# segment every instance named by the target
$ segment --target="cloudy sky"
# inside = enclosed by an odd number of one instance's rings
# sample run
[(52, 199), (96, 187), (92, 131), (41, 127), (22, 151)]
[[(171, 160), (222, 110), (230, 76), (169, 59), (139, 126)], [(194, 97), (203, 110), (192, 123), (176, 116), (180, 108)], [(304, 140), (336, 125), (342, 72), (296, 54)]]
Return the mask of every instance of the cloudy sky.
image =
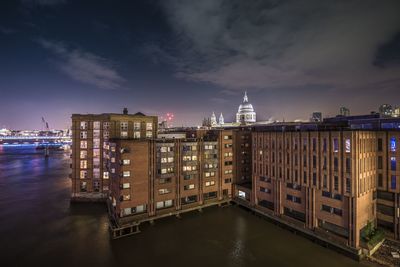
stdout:
[(224, 114), (226, 121), (232, 121), (246, 89), (260, 121), (271, 118), (288, 120), (307, 119), (313, 111), (321, 111), (326, 116), (337, 115), (340, 106), (349, 107), (352, 114), (366, 114), (384, 103), (400, 106), (400, 0), (322, 1), (318, 0), (302, 1), (293, 0), (273, 1), (214, 0), (110, 1), (37, 0), (2, 0), (0, 4), (0, 128), (40, 128), (42, 115), (54, 129), (68, 127), (71, 113), (87, 113), (120, 112), (124, 106), (131, 112), (139, 111), (160, 116), (170, 111), (175, 114), (175, 125), (197, 125), (213, 111)]

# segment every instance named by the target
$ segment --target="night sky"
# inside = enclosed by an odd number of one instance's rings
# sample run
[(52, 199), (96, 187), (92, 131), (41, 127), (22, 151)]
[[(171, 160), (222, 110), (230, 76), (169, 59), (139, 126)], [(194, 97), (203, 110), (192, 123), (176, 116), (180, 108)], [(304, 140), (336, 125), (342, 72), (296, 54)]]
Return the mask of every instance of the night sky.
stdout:
[(51, 128), (65, 128), (69, 126), (71, 113), (90, 113), (121, 112), (124, 106), (132, 113), (139, 111), (151, 115), (162, 115), (168, 112), (175, 113), (175, 126), (201, 124), (202, 119), (213, 111), (218, 115), (222, 111), (227, 122), (233, 120), (244, 91), (248, 91), (249, 99), (255, 108), (259, 120), (276, 119), (282, 120), (307, 119), (313, 111), (321, 111), (325, 116), (337, 114), (340, 106), (347, 106), (353, 114), (364, 114), (377, 109), (380, 104), (400, 105), (400, 0), (319, 1), (302, 1), (194, 0), (126, 1), (40, 0), (0, 0), (0, 128), (40, 128), (42, 115), (49, 123)]

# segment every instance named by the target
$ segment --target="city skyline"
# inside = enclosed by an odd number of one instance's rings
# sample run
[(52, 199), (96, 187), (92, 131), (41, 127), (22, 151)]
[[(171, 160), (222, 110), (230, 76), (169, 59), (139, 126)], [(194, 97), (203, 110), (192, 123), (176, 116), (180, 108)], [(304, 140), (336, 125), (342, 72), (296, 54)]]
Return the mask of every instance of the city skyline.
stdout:
[(0, 109), (0, 126), (16, 129), (41, 127), (41, 117), (45, 117), (51, 128), (65, 128), (69, 126), (72, 113), (84, 113), (120, 112), (124, 106), (132, 113), (140, 111), (148, 115), (162, 116), (168, 112), (175, 113), (174, 126), (196, 126), (214, 111), (218, 115), (222, 112), (227, 122), (232, 122), (243, 94), (246, 90), (260, 120), (276, 119), (283, 120), (308, 119), (312, 112), (321, 111), (325, 117), (337, 115), (341, 106), (349, 107), (352, 114), (364, 114), (377, 110), (380, 104), (400, 105), (393, 100), (399, 97), (400, 29), (400, 3), (396, 1), (365, 1), (361, 6), (357, 1), (323, 4), (313, 0), (300, 4), (292, 1), (282, 2), (267, 1), (246, 3), (235, 1), (204, 1), (195, 4), (176, 1), (152, 1), (112, 5), (104, 2), (93, 5), (76, 1), (57, 0), (2, 1), (0, 12), (0, 62), (2, 102)]

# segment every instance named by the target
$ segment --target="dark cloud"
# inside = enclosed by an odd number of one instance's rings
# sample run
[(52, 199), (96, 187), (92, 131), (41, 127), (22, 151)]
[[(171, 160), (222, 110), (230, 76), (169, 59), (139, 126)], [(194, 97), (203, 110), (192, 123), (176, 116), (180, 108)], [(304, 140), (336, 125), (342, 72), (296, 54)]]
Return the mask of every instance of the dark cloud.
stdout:
[(125, 83), (125, 79), (119, 74), (113, 65), (107, 60), (97, 55), (77, 49), (70, 49), (64, 44), (50, 41), (43, 39), (38, 39), (37, 42), (43, 47), (53, 53), (56, 57), (56, 64), (61, 71), (73, 79), (81, 82), (95, 86), (102, 89), (117, 89), (122, 88), (122, 84)]
[(321, 1), (317, 0), (305, 1), (232, 1), (216, 0), (192, 1), (170, 0), (165, 3), (164, 7), (170, 23), (175, 32), (177, 47), (171, 61), (176, 67), (177, 77), (193, 81), (209, 82), (230, 89), (296, 87), (312, 85), (339, 88), (361, 88), (372, 85), (394, 83), (398, 85), (400, 66), (392, 64), (384, 69), (374, 64), (378, 50), (386, 43), (390, 42), (400, 30), (400, 1)]

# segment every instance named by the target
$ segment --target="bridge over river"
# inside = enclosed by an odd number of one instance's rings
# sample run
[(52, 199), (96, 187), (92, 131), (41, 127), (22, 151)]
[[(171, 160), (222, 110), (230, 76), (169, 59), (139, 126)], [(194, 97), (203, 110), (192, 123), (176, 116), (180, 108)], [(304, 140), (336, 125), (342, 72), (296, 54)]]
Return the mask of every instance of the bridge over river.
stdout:
[(13, 145), (34, 144), (59, 144), (61, 145), (66, 144), (70, 144), (73, 142), (72, 141), (71, 137), (67, 136), (0, 136), (0, 145)]

